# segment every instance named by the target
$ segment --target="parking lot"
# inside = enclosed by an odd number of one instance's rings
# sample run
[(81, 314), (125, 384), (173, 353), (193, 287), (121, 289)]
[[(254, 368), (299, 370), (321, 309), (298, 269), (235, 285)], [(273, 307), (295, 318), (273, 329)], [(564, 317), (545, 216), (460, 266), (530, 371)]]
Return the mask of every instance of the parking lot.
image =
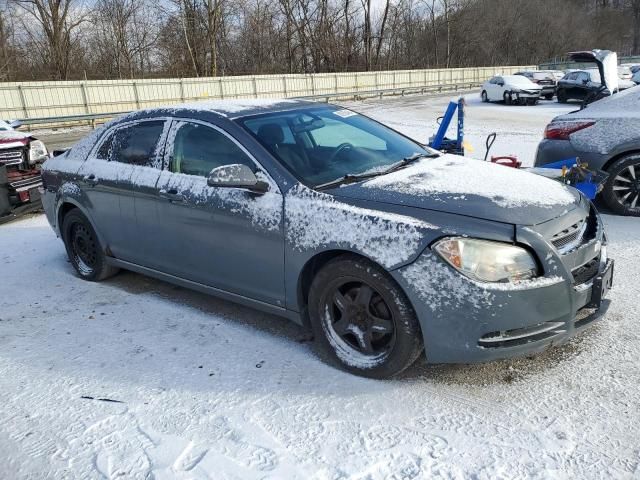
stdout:
[[(285, 479), (542, 478), (638, 478), (640, 474), (640, 420), (638, 304), (634, 288), (640, 281), (640, 224), (636, 218), (604, 215), (610, 241), (609, 254), (616, 262), (615, 288), (610, 292), (611, 306), (604, 319), (568, 343), (533, 357), (471, 366), (426, 365), (423, 357), (397, 380), (377, 381), (358, 378), (325, 365), (314, 353), (307, 331), (285, 320), (125, 271), (104, 283), (86, 283), (75, 276), (60, 240), (56, 238), (42, 214), (0, 226), (0, 253), (4, 282), (0, 308), (0, 478), (142, 478)], [(577, 104), (563, 105), (546, 101), (530, 107), (481, 104), (477, 94), (469, 95), (465, 129), (472, 157), (483, 158), (485, 136), (494, 131), (498, 135), (491, 154), (515, 154), (530, 166), (545, 125), (554, 116), (577, 108)], [(344, 104), (425, 142), (433, 132), (449, 98), (413, 96)], [(40, 132), (44, 141), (63, 147), (81, 135), (77, 130), (65, 133)]]

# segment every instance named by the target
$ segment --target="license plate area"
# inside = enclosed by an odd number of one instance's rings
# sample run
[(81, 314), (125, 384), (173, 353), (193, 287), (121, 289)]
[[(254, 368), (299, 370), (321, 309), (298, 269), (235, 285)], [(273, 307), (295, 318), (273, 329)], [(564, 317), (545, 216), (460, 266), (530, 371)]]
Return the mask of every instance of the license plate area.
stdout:
[(613, 280), (614, 264), (614, 260), (608, 260), (607, 264), (604, 270), (594, 278), (593, 282), (591, 299), (588, 305), (585, 306), (588, 308), (600, 308), (602, 301), (611, 288)]

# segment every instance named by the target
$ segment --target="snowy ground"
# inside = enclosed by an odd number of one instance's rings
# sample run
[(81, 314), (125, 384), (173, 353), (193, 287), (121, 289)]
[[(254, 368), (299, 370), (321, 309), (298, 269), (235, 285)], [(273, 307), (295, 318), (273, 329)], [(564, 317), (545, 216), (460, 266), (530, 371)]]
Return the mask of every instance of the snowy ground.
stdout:
[[(616, 286), (611, 293), (612, 305), (604, 320), (568, 344), (533, 358), (473, 366), (427, 366), (421, 360), (398, 381), (373, 381), (355, 377), (326, 366), (314, 355), (304, 330), (284, 320), (131, 273), (123, 273), (99, 285), (76, 278), (59, 242), (41, 215), (0, 227), (0, 264), (2, 268), (0, 307), (0, 479), (32, 478), (285, 479), (541, 478), (640, 478), (639, 306), (634, 288), (640, 283), (640, 220), (605, 216), (610, 238), (610, 255), (616, 259)], [(495, 129), (505, 141), (494, 152), (513, 152), (530, 159), (546, 121), (565, 109), (545, 102), (537, 107), (508, 107), (470, 102), (467, 131), (473, 144)], [(356, 108), (421, 138), (433, 129), (431, 122), (446, 103), (442, 99), (410, 98), (352, 104)]]

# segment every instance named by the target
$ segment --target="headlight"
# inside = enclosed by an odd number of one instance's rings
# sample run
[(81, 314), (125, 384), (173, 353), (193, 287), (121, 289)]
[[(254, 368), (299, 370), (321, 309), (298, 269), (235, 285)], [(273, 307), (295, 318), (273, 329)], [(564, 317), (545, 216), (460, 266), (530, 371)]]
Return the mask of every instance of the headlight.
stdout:
[(33, 140), (30, 142), (29, 157), (29, 163), (32, 165), (39, 162), (44, 160), (47, 158), (48, 154), (47, 150), (43, 142), (39, 140)]
[(520, 93), (521, 91), (520, 89), (516, 88), (511, 88), (511, 92), (514, 93)]
[(510, 282), (515, 283), (538, 276), (538, 266), (532, 255), (525, 249), (505, 243), (477, 239), (456, 237), (443, 239), (434, 244), (432, 249), (438, 253), (446, 262), (471, 279), (482, 282)]

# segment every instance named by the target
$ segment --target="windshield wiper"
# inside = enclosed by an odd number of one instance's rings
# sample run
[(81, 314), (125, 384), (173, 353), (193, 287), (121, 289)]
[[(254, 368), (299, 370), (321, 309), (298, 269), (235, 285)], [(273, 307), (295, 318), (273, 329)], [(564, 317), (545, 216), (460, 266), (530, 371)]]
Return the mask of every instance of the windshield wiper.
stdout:
[(366, 179), (387, 174), (400, 169), (422, 158), (435, 158), (440, 156), (440, 153), (434, 153), (416, 153), (401, 160), (391, 165), (389, 168), (382, 170), (359, 174), (348, 174), (326, 183), (314, 186), (317, 189), (324, 189), (357, 182)]

